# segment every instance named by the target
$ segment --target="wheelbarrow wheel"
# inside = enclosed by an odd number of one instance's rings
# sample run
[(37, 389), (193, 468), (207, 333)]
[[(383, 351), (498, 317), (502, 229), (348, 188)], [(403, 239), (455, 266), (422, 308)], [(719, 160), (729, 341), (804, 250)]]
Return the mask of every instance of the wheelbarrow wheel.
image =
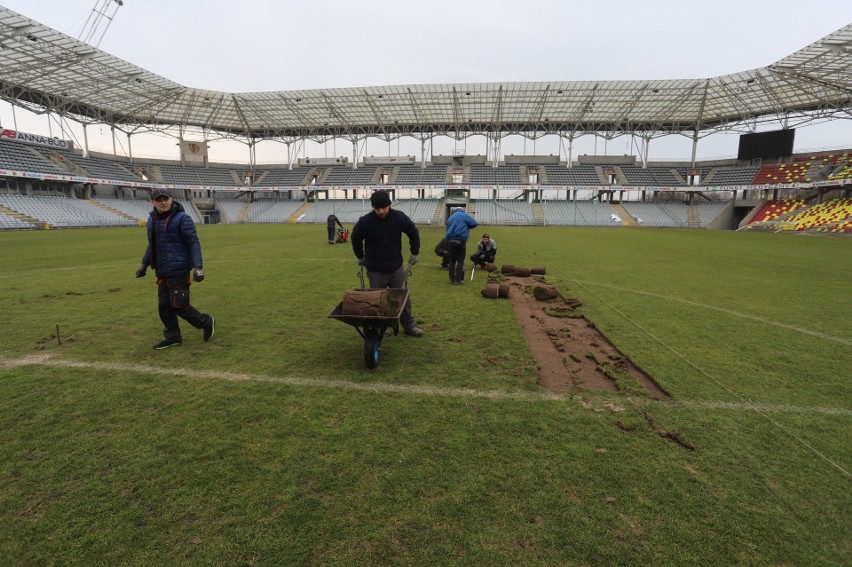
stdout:
[(374, 368), (378, 366), (380, 355), (380, 346), (382, 335), (378, 329), (367, 329), (365, 333), (364, 354), (365, 363), (368, 368)]

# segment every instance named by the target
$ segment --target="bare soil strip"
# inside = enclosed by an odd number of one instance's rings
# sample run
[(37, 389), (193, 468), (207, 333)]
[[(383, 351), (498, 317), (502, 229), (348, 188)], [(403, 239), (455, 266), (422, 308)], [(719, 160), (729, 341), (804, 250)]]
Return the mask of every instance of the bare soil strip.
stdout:
[(643, 371), (621, 352), (590, 322), (574, 311), (581, 303), (576, 299), (559, 296), (543, 301), (535, 299), (535, 288), (547, 285), (542, 277), (534, 276), (523, 277), (501, 276), (511, 283), (512, 289), (509, 298), (521, 329), (531, 352), (538, 363), (540, 374), (539, 385), (556, 394), (563, 394), (578, 389), (620, 391), (640, 395), (648, 395), (656, 400), (671, 397), (652, 377)]

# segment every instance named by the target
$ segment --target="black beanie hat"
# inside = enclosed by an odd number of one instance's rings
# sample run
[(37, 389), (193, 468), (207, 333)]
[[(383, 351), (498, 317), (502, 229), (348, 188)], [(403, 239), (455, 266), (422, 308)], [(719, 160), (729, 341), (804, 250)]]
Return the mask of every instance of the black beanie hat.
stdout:
[(370, 201), (373, 208), (380, 208), (389, 207), (391, 204), (391, 200), (389, 195), (386, 191), (382, 190), (378, 190), (371, 195)]

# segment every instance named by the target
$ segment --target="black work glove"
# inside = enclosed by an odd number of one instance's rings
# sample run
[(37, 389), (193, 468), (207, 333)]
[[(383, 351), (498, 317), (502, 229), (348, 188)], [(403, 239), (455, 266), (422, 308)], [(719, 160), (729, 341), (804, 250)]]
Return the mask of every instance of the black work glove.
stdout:
[(139, 268), (137, 269), (135, 273), (137, 278), (140, 278), (145, 276), (147, 271), (147, 266), (144, 264), (140, 264)]
[(204, 280), (205, 276), (203, 272), (202, 268), (197, 267), (193, 269), (193, 280), (196, 282), (201, 282)]
[(359, 268), (365, 265), (365, 258), (363, 257), (361, 258), (357, 258), (357, 261)]

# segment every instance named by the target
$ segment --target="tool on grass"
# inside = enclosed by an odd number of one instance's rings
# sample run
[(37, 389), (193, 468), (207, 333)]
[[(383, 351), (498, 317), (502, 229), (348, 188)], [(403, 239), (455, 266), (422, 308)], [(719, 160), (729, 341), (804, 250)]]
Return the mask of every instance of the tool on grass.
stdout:
[(476, 263), (474, 263), (472, 268), (471, 273), (470, 281), (473, 281), (476, 267)]

